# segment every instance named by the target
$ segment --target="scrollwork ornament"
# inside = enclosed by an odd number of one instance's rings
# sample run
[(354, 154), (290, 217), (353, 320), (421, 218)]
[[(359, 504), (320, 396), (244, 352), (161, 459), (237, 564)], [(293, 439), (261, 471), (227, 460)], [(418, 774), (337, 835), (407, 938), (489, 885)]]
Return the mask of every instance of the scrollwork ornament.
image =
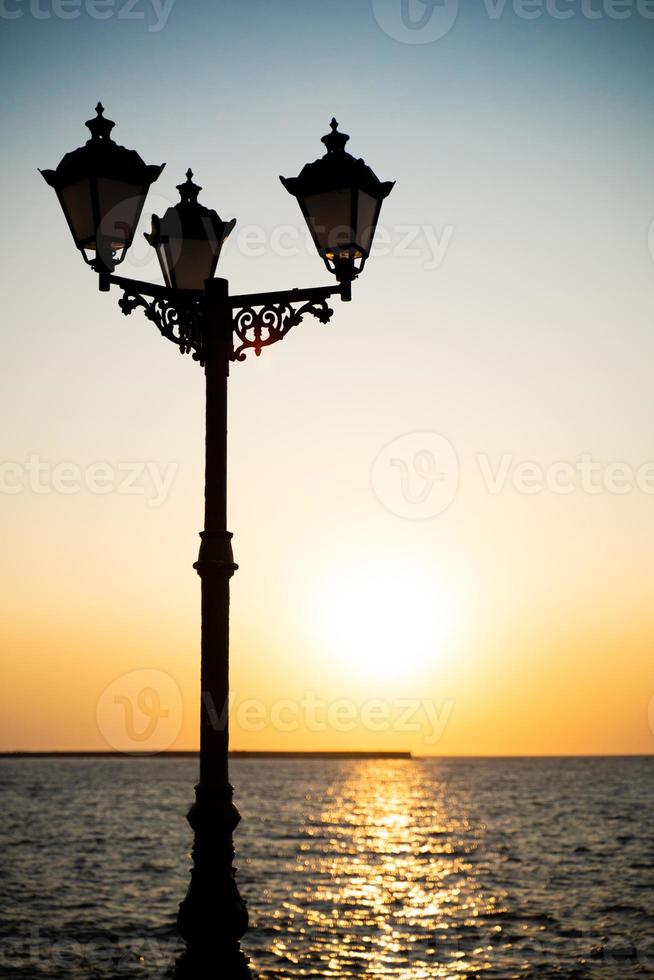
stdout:
[(252, 349), (258, 358), (264, 348), (282, 340), (292, 327), (299, 325), (307, 314), (313, 315), (322, 323), (327, 324), (333, 315), (333, 310), (328, 306), (326, 300), (311, 300), (296, 308), (290, 303), (271, 304), (260, 307), (244, 307), (234, 312), (234, 333), (241, 343), (233, 350), (232, 359), (239, 361), (245, 360), (247, 350)]
[(203, 309), (200, 301), (191, 299), (190, 300), (170, 299), (160, 296), (147, 299), (142, 295), (125, 291), (119, 302), (119, 306), (124, 315), (130, 315), (138, 306), (142, 308), (146, 317), (155, 324), (162, 335), (177, 345), (182, 354), (192, 353), (193, 358), (203, 364), (205, 348), (203, 324)]
[[(231, 307), (232, 314), (231, 325), (233, 336), (230, 358), (236, 361), (244, 361), (248, 350), (253, 350), (259, 357), (263, 349), (283, 339), (292, 328), (300, 324), (306, 315), (311, 315), (326, 325), (334, 314), (327, 301), (333, 290), (324, 295), (302, 296), (300, 290), (277, 294), (255, 294), (251, 297), (238, 297)], [(144, 314), (157, 328), (163, 336), (174, 343), (183, 354), (189, 353), (204, 366), (208, 339), (216, 325), (206, 322), (211, 313), (204, 297), (197, 293), (189, 296), (141, 283), (131, 289), (127, 281), (121, 280), (123, 293), (118, 305), (125, 316), (140, 307)]]

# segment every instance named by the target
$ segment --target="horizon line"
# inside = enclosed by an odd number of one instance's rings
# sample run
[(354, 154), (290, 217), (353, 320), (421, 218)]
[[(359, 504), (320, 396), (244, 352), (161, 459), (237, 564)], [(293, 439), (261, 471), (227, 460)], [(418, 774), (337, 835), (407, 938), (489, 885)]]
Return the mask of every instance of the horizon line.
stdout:
[[(416, 760), (431, 759), (569, 759), (654, 758), (654, 752), (520, 753), (467, 753), (421, 754), (403, 750), (235, 750), (228, 752), (231, 758), (262, 758), (279, 759), (304, 758)], [(104, 758), (145, 759), (162, 757), (173, 758), (190, 758), (199, 757), (199, 749), (150, 751), (130, 751), (73, 749), (69, 750), (0, 750), (0, 759), (25, 758)]]

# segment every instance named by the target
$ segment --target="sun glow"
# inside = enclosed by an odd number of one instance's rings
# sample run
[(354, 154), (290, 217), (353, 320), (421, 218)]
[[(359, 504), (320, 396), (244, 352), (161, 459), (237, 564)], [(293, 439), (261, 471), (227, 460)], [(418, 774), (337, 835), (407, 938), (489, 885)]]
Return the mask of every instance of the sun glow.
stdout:
[(415, 674), (444, 656), (455, 625), (455, 611), (451, 593), (427, 567), (388, 556), (378, 556), (348, 565), (329, 578), (320, 592), (317, 625), (330, 654), (346, 662), (352, 670), (366, 675), (395, 678)]

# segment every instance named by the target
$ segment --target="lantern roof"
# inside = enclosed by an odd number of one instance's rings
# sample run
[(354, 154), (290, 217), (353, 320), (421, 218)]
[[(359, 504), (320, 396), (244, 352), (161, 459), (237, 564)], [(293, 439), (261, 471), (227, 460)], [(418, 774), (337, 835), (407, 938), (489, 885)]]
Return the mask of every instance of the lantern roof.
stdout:
[(328, 150), (323, 157), (304, 166), (298, 177), (280, 179), (285, 188), (296, 197), (333, 191), (354, 186), (380, 200), (388, 196), (395, 182), (382, 182), (364, 160), (355, 158), (344, 149), (350, 137), (346, 134), (339, 131), (337, 122), (334, 117), (331, 122), (331, 131), (321, 139)]
[(176, 205), (169, 207), (161, 218), (153, 214), (152, 219), (152, 232), (144, 234), (149, 243), (155, 247), (160, 240), (165, 237), (189, 239), (207, 239), (211, 237), (209, 233), (213, 232), (219, 240), (225, 237), (233, 230), (235, 219), (224, 223), (215, 210), (206, 207), (197, 200), (201, 187), (192, 181), (193, 173), (190, 167), (186, 173), (186, 180), (176, 186), (181, 198)]
[(136, 151), (128, 149), (115, 143), (110, 135), (115, 123), (104, 117), (104, 108), (99, 101), (96, 107), (96, 116), (85, 123), (91, 133), (91, 138), (82, 146), (64, 156), (55, 170), (44, 170), (40, 171), (48, 184), (56, 189), (89, 177), (101, 177), (134, 184), (149, 185), (159, 177), (165, 165), (147, 165)]

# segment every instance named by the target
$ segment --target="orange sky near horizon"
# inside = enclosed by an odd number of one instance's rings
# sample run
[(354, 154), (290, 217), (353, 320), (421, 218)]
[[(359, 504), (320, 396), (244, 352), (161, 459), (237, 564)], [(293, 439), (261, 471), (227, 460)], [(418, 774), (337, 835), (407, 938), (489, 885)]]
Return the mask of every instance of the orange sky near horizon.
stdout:
[(318, 156), (332, 115), (382, 180), (398, 180), (382, 211), (379, 248), (328, 326), (308, 319), (279, 344), (231, 370), (229, 521), (238, 565), (232, 589), (232, 744), (235, 749), (406, 750), (429, 755), (652, 753), (654, 746), (654, 393), (654, 124), (651, 20), (522, 20), (510, 12), (491, 23), (480, 5), (468, 5), (447, 35), (431, 43), (405, 43), (380, 25), (369, 3), (204, 4), (172, 6), (169, 23), (157, 33), (138, 21), (20, 17), (4, 23), (1, 70), (13, 97), (0, 106), (6, 152), (0, 268), (3, 272), (3, 448), (0, 457), (0, 511), (4, 559), (0, 568), (0, 750), (197, 749), (199, 702), (199, 581), (194, 571), (202, 519), (203, 381), (200, 366), (179, 354), (138, 311), (125, 318), (75, 252), (54, 194), (38, 174), (86, 139), (84, 123), (101, 97), (118, 142), (167, 167), (149, 196), (124, 275), (161, 281), (155, 257), (140, 233), (177, 198), (175, 187), (191, 165), (205, 205), (238, 222), (219, 264), (234, 293), (329, 284), (328, 274), (306, 242), (300, 210), (278, 181)]

